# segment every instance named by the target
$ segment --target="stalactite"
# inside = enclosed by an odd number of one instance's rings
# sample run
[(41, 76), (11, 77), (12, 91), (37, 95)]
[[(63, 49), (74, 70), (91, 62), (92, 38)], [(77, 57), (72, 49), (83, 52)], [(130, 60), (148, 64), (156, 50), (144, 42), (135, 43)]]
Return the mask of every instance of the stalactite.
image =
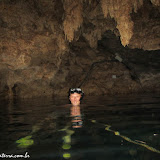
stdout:
[(65, 18), (63, 23), (64, 31), (66, 39), (70, 42), (74, 39), (74, 32), (77, 31), (81, 24), (82, 24), (83, 20), (82, 14), (83, 4), (81, 1), (77, 0), (65, 0), (64, 2)]
[(131, 38), (133, 34), (133, 29), (134, 25), (131, 19), (130, 14), (134, 8), (134, 12), (137, 12), (138, 8), (142, 6), (140, 5), (143, 5), (143, 0), (101, 0), (101, 5), (104, 16), (104, 17), (108, 17), (106, 16), (110, 15), (112, 19), (113, 17), (117, 23), (117, 29), (119, 30), (121, 38), (121, 42), (124, 46), (128, 45)]
[(157, 6), (160, 6), (160, 0), (150, 0), (152, 3), (153, 4)]

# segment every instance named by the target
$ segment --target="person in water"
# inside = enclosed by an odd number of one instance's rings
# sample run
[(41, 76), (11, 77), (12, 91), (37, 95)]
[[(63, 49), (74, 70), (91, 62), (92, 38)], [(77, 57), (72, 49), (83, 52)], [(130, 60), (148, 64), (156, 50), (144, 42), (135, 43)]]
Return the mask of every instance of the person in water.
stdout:
[(73, 88), (69, 89), (69, 99), (72, 105), (75, 106), (79, 106), (82, 99), (83, 99), (84, 93), (80, 88)]
[(69, 91), (69, 99), (72, 105), (71, 108), (70, 114), (72, 118), (72, 127), (75, 128), (81, 128), (83, 123), (81, 114), (80, 109), (80, 105), (82, 98), (83, 100), (84, 92), (79, 88), (71, 88)]

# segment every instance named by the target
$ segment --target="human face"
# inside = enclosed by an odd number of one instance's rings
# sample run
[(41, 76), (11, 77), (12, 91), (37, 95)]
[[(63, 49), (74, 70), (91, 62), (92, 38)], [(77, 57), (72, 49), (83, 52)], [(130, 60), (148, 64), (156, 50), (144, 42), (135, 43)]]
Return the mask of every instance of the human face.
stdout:
[(75, 93), (71, 94), (70, 93), (70, 98), (71, 104), (75, 106), (80, 105), (80, 102), (81, 94)]

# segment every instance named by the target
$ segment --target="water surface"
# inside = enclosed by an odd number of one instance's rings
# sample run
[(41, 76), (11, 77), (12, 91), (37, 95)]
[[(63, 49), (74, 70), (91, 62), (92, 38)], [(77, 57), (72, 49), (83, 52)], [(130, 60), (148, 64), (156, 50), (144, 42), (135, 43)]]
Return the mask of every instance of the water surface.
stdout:
[[(160, 95), (150, 94), (149, 95), (127, 96), (121, 96), (107, 97), (103, 96), (95, 97), (85, 97), (85, 98), (80, 108), (74, 108), (66, 103), (69, 101), (64, 97), (60, 97), (52, 99), (35, 99), (21, 100), (6, 102), (1, 102), (0, 107), (1, 110), (0, 115), (0, 153), (11, 154), (23, 154), (27, 152), (30, 156), (30, 159), (35, 159), (39, 160), (43, 159), (48, 160), (70, 159), (75, 160), (124, 160), (160, 160), (160, 118), (159, 114), (160, 108)], [(72, 115), (81, 115), (73, 118)]]

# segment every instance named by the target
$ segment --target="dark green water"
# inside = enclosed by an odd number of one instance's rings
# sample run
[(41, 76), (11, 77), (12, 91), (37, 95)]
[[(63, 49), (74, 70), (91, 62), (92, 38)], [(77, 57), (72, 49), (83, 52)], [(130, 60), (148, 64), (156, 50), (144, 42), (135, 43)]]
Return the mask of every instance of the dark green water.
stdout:
[[(112, 97), (85, 97), (80, 109), (74, 108), (70, 105), (64, 105), (68, 103), (68, 101), (65, 97), (60, 97), (53, 99), (37, 99), (5, 102), (1, 102), (0, 107), (0, 155), (4, 154), (9, 155), (18, 155), (27, 153), (30, 157), (31, 160), (58, 160), (63, 159), (78, 160), (160, 160), (160, 95), (151, 94), (151, 95), (126, 96), (124, 97), (120, 96)], [(78, 117), (78, 122), (71, 118), (72, 112), (77, 113), (81, 113), (81, 117)], [(20, 139), (22, 143), (15, 143)], [(26, 140), (26, 136), (28, 136), (28, 140)]]

